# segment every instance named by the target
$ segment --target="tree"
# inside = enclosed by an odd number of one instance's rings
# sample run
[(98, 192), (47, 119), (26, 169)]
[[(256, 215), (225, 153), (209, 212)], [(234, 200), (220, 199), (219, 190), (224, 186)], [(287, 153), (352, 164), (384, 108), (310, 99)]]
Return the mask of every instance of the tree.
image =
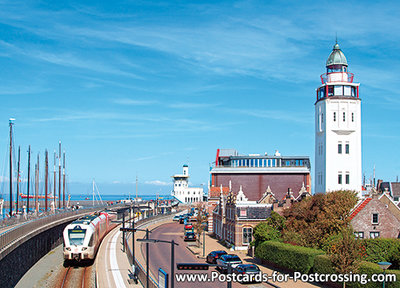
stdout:
[(271, 214), (269, 218), (267, 218), (266, 223), (277, 230), (281, 232), (285, 227), (286, 229), (286, 218), (280, 215), (276, 212), (275, 211), (271, 211)]
[[(344, 227), (339, 233), (340, 237), (336, 243), (331, 246), (328, 250), (328, 254), (331, 261), (337, 273), (344, 274), (353, 273), (357, 273), (359, 268), (362, 257), (361, 248), (360, 242), (355, 239), (352, 229), (348, 227)], [(343, 282), (343, 287), (345, 287), (346, 282)]]
[(255, 239), (255, 243), (256, 247), (259, 243), (270, 240), (280, 240), (281, 234), (279, 231), (265, 222), (261, 222), (255, 226), (253, 231), (253, 235)]
[(344, 191), (340, 191), (330, 192), (326, 194), (317, 194), (302, 200), (301, 202), (295, 203), (287, 210), (283, 213), (287, 220), (283, 233), (291, 234), (296, 233), (300, 238), (297, 244), (304, 245), (308, 247), (321, 248), (329, 237), (333, 234), (338, 234), (343, 228), (348, 226), (349, 222), (348, 215), (357, 202), (357, 197), (355, 191)]

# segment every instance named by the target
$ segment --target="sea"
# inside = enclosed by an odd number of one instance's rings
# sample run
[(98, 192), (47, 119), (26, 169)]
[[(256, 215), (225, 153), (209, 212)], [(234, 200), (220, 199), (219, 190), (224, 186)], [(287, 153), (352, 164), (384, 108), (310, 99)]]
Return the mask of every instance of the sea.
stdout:
[[(126, 194), (104, 194), (106, 195), (101, 195), (103, 202), (124, 200), (128, 200), (130, 195)], [(71, 201), (91, 201), (92, 199), (92, 195), (88, 196), (87, 194), (71, 194)], [(138, 197), (145, 201), (154, 200), (157, 198), (157, 195), (153, 194), (149, 194), (141, 195), (139, 193)], [(171, 195), (163, 194), (159, 194), (158, 197), (159, 200), (169, 200), (173, 198)], [(2, 214), (0, 215), (0, 219), (5, 218), (7, 213), (9, 212), (8, 208), (6, 209), (3, 208)], [(8, 195), (4, 195), (4, 200), (8, 202), (9, 198)], [(136, 195), (131, 194), (129, 198), (134, 199)], [(95, 198), (95, 202), (100, 200), (99, 199), (97, 195)], [(30, 203), (34, 204), (34, 199), (30, 199)], [(24, 202), (26, 201), (25, 199)]]

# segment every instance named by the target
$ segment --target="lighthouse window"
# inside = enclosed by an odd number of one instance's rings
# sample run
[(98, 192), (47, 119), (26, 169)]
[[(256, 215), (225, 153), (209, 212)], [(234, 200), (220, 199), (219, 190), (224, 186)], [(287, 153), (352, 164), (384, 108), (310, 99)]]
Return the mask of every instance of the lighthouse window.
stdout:
[(344, 95), (347, 96), (351, 96), (351, 86), (344, 86)]
[(336, 122), (336, 112), (333, 112), (333, 121)]
[(354, 113), (350, 114), (352, 115), (352, 122), (354, 122)]
[(346, 120), (345, 112), (343, 112), (343, 122), (347, 121)]
[(342, 175), (339, 171), (338, 178), (338, 184), (342, 184)]
[(335, 87), (331, 86), (328, 86), (328, 96), (333, 96), (334, 94), (334, 89), (333, 88)]
[(355, 97), (356, 95), (356, 87), (351, 87), (351, 96)]
[(338, 145), (338, 154), (342, 154), (342, 145), (340, 142)]
[(335, 96), (340, 95), (340, 96), (343, 95), (343, 86), (334, 86), (334, 94)]
[(345, 153), (348, 154), (349, 154), (349, 144), (346, 144), (345, 147)]
[(345, 179), (346, 184), (350, 184), (350, 175), (348, 174), (346, 174)]

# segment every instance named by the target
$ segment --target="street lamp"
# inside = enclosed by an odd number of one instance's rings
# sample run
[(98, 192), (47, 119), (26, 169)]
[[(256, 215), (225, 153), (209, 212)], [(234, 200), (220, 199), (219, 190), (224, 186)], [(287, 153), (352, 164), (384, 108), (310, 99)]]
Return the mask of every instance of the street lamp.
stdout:
[[(173, 288), (174, 288), (174, 261), (175, 263), (174, 247), (175, 245), (179, 246), (179, 244), (174, 241), (175, 240), (170, 241), (155, 239), (150, 239), (146, 238), (148, 239), (137, 239), (138, 242), (142, 242), (146, 243), (147, 246), (149, 242), (150, 243), (167, 243), (171, 244), (171, 275), (170, 279), (171, 279), (170, 283), (171, 283), (170, 287)], [(147, 267), (147, 287), (150, 287), (148, 286), (149, 282), (149, 271)], [(147, 256), (147, 262), (148, 260), (148, 254)]]
[(388, 268), (393, 264), (389, 262), (379, 262), (378, 265), (379, 265), (382, 270), (383, 268), (384, 273), (383, 286), (383, 288), (385, 287), (385, 273)]

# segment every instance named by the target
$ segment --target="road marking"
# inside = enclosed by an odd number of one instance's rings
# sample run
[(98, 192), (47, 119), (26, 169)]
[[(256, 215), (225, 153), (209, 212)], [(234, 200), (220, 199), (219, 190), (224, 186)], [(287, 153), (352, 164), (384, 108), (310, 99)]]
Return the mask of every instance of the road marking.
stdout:
[(113, 237), (111, 241), (110, 250), (110, 264), (112, 273), (116, 287), (126, 287), (118, 266), (116, 254), (117, 250), (116, 247), (117, 243), (117, 239), (121, 233), (121, 231), (118, 231)]

